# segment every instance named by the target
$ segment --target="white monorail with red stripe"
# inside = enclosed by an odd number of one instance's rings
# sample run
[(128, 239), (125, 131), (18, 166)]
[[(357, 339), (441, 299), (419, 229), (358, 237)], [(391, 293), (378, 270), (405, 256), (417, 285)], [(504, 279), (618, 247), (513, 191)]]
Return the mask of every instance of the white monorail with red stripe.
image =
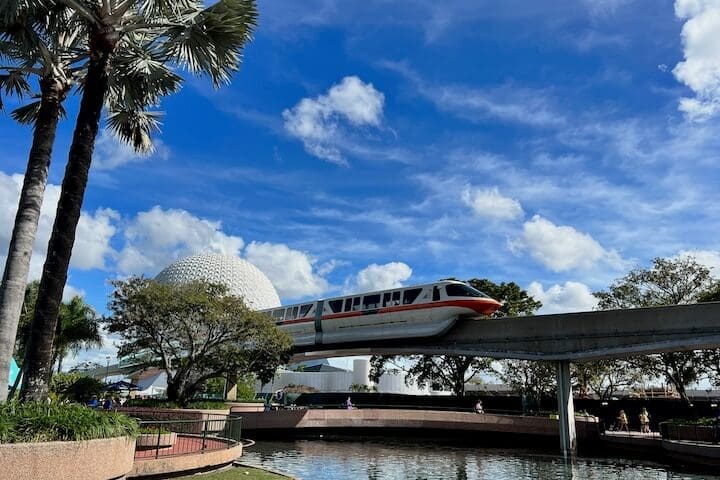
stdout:
[(501, 306), (499, 302), (462, 282), (446, 280), (433, 283), (351, 295), (290, 305), (261, 311), (272, 316), (278, 326), (292, 336), (295, 346), (304, 346), (318, 344), (328, 344), (411, 337), (425, 337), (441, 334), (449, 328), (460, 318), (492, 314)]

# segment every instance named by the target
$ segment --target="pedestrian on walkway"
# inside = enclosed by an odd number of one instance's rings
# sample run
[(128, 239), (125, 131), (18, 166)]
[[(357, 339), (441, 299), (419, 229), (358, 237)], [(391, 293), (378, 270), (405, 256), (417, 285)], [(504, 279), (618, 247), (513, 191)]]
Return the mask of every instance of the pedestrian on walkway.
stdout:
[(629, 433), (628, 419), (626, 414), (624, 410), (620, 410), (617, 418), (618, 430), (618, 431), (622, 431), (624, 430), (628, 432)]
[(639, 413), (639, 417), (641, 428), (641, 433), (651, 433), (650, 426), (650, 416), (646, 408), (642, 408), (640, 415)]

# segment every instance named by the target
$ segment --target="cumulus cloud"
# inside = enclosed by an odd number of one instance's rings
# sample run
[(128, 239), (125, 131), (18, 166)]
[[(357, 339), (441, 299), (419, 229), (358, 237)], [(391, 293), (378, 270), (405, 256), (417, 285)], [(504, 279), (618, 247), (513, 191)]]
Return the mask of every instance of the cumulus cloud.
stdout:
[(133, 150), (130, 146), (119, 141), (116, 137), (106, 130), (103, 130), (98, 137), (95, 145), (95, 149), (93, 157), (93, 168), (100, 170), (111, 170), (120, 167), (129, 163), (140, 163), (151, 159), (158, 160), (167, 160), (170, 153), (169, 148), (159, 139), (154, 139), (153, 142), (155, 149), (154, 153), (148, 154), (139, 154)]
[(576, 268), (589, 269), (601, 262), (605, 262), (614, 266), (619, 266), (623, 263), (616, 251), (605, 249), (588, 234), (580, 232), (570, 226), (558, 226), (536, 214), (531, 220), (524, 223), (523, 232), (520, 238), (510, 242), (511, 249), (515, 251), (529, 250), (531, 256), (551, 270), (556, 272), (565, 271)]
[(314, 268), (315, 260), (306, 253), (298, 250), (291, 249), (283, 244), (276, 244), (265, 242), (252, 242), (245, 248), (245, 256), (247, 260), (256, 266), (267, 275), (277, 290), (279, 295), (284, 298), (297, 298), (307, 296), (319, 296), (328, 289), (328, 283)]
[(511, 220), (521, 218), (524, 214), (523, 210), (519, 201), (512, 198), (503, 196), (496, 187), (485, 189), (466, 187), (461, 194), (461, 198), (464, 203), (471, 208), (476, 215), (485, 218), (493, 220)]
[(311, 98), (305, 98), (292, 108), (283, 111), (284, 127), (289, 134), (301, 140), (307, 152), (319, 158), (338, 164), (348, 164), (341, 151), (345, 126), (356, 127), (378, 127), (382, 120), (384, 101), (384, 95), (370, 83), (366, 83), (355, 76), (347, 76), (339, 83), (331, 87), (326, 94)]
[(692, 250), (683, 250), (679, 252), (678, 257), (692, 257), (699, 263), (709, 268), (714, 277), (720, 277), (720, 251), (714, 250), (699, 250), (696, 249)]
[(360, 292), (380, 290), (395, 288), (403, 286), (402, 282), (408, 280), (412, 274), (412, 269), (406, 264), (402, 262), (391, 262), (383, 265), (371, 264), (357, 273), (357, 275), (351, 281), (347, 282), (346, 290), (354, 292)]
[[(110, 242), (116, 231), (114, 223), (119, 217), (116, 211), (108, 209), (99, 209), (94, 213), (82, 212), (78, 227), (71, 260), (71, 267), (85, 270), (94, 269), (102, 269), (106, 267), (106, 260), (114, 254)], [(24, 176), (19, 174), (8, 175), (0, 171), (0, 245), (1, 259), (4, 263), (11, 236)], [(60, 185), (47, 184), (31, 261), (30, 279), (38, 279), (41, 273), (60, 195)]]
[(157, 205), (148, 211), (140, 212), (124, 229), (125, 245), (118, 255), (117, 267), (120, 272), (125, 274), (156, 273), (176, 259), (201, 252), (212, 252), (238, 256), (245, 243), (242, 238), (226, 234), (222, 231), (221, 222), (199, 218), (184, 210), (178, 209), (165, 210)]
[(720, 34), (720, 0), (675, 0), (675, 13), (678, 18), (686, 20), (681, 33), (684, 55), (685, 60), (677, 64), (673, 70), (676, 79), (689, 87), (695, 94), (694, 98), (681, 98), (679, 108), (689, 119), (699, 121), (705, 120), (717, 114), (720, 109)]
[(578, 282), (568, 281), (563, 285), (556, 284), (545, 290), (542, 284), (538, 282), (532, 282), (527, 290), (531, 296), (542, 303), (543, 305), (539, 312), (545, 314), (562, 313), (594, 310), (598, 302), (590, 290), (587, 285)]

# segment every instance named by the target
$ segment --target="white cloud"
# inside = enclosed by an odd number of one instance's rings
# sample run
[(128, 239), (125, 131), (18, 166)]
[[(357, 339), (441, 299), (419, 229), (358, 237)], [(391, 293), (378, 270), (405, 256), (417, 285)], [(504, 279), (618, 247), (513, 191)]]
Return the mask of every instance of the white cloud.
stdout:
[(552, 271), (564, 271), (576, 268), (589, 269), (601, 262), (605, 262), (618, 267), (623, 263), (616, 251), (605, 249), (588, 234), (580, 232), (570, 226), (558, 226), (536, 214), (531, 220), (524, 223), (522, 237), (509, 243), (512, 250), (529, 250), (532, 256)]
[(125, 274), (156, 273), (176, 259), (200, 252), (215, 252), (230, 255), (238, 255), (244, 244), (243, 238), (225, 234), (221, 228), (221, 222), (198, 218), (184, 210), (178, 209), (163, 210), (158, 205), (148, 211), (140, 212), (127, 226), (124, 231), (125, 245), (118, 257), (117, 267), (120, 272)]
[(138, 154), (129, 146), (121, 142), (111, 133), (104, 129), (98, 137), (95, 146), (93, 157), (93, 168), (100, 170), (111, 170), (120, 167), (129, 163), (138, 163), (147, 161), (151, 159), (168, 160), (170, 152), (169, 149), (160, 139), (153, 139), (153, 143), (155, 147), (155, 152), (151, 154)]
[(62, 302), (66, 302), (70, 300), (76, 296), (85, 297), (86, 293), (84, 290), (75, 287), (69, 284), (66, 284), (63, 291)]
[[(106, 259), (115, 253), (109, 244), (117, 229), (112, 223), (118, 219), (118, 213), (109, 209), (99, 209), (93, 214), (82, 212), (78, 226), (71, 261), (71, 267), (85, 270), (94, 269), (102, 269), (106, 267)], [(40, 278), (60, 194), (60, 186), (48, 184), (46, 188), (34, 246), (29, 279)], [(24, 176), (17, 174), (10, 175), (0, 172), (0, 246), (3, 264), (11, 237)]]
[(317, 157), (339, 164), (347, 164), (342, 151), (345, 124), (354, 127), (370, 126), (375, 127), (379, 126), (382, 120), (384, 101), (384, 95), (370, 83), (365, 83), (356, 76), (347, 76), (340, 83), (332, 86), (326, 94), (311, 98), (305, 98), (292, 108), (283, 111), (284, 126), (288, 133), (302, 141), (307, 152)]
[(598, 301), (593, 295), (587, 285), (578, 282), (568, 281), (563, 285), (556, 284), (546, 290), (540, 282), (532, 282), (527, 290), (530, 295), (543, 304), (539, 312), (543, 314), (562, 313), (584, 311), (589, 311), (596, 308)]
[(412, 269), (406, 264), (402, 262), (392, 262), (382, 265), (372, 264), (357, 273), (352, 282), (348, 282), (347, 291), (360, 292), (373, 291), (401, 287), (403, 282), (410, 278), (412, 274)]
[(524, 214), (523, 210), (519, 201), (512, 198), (503, 196), (496, 187), (485, 189), (466, 187), (461, 194), (462, 201), (473, 210), (475, 214), (481, 217), (496, 220), (511, 220), (521, 218)]
[(681, 98), (679, 107), (689, 119), (700, 121), (708, 119), (720, 111), (720, 33), (720, 0), (675, 0), (675, 13), (678, 18), (686, 20), (681, 33), (685, 60), (676, 65), (673, 72), (677, 80), (688, 86), (695, 94), (694, 98)]
[(714, 277), (720, 277), (720, 251), (714, 250), (700, 250), (695, 249), (691, 250), (681, 250), (678, 255), (680, 257), (692, 257), (699, 263), (709, 268)]
[(312, 268), (316, 261), (305, 252), (292, 249), (283, 244), (274, 244), (266, 242), (252, 242), (245, 248), (245, 256), (247, 260), (256, 266), (267, 275), (277, 290), (279, 295), (284, 298), (297, 298), (307, 296), (319, 296), (328, 289), (328, 282)]

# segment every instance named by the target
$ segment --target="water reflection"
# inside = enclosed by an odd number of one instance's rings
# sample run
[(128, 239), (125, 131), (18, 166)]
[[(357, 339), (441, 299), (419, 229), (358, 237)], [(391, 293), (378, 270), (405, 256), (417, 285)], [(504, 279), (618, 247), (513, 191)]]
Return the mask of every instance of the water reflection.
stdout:
[(243, 459), (245, 463), (270, 467), (292, 474), (304, 480), (509, 480), (553, 479), (566, 480), (644, 479), (661, 480), (690, 480), (711, 479), (720, 480), (720, 477), (702, 476), (675, 472), (663, 465), (626, 460), (595, 458), (579, 458), (571, 462), (555, 455), (519, 450), (508, 450), (481, 448), (464, 448), (419, 442), (378, 440), (358, 442), (311, 440), (299, 440), (289, 442), (261, 441), (244, 453)]

